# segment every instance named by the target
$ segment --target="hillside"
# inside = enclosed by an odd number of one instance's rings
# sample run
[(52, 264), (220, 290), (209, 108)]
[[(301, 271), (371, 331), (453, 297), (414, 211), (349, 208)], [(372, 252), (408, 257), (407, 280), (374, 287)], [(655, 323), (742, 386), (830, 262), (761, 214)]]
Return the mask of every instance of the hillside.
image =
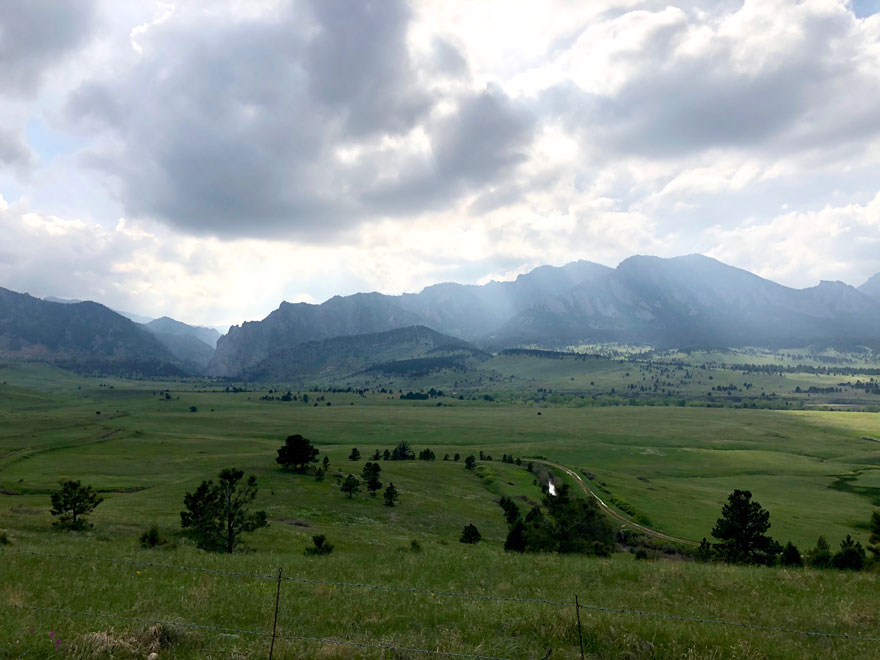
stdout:
[(212, 349), (214, 349), (221, 335), (216, 329), (203, 326), (193, 326), (176, 320), (166, 316), (164, 316), (144, 324), (147, 329), (155, 334), (161, 334), (179, 336), (191, 337), (201, 342)]
[(672, 259), (636, 256), (626, 260), (599, 282), (580, 286), (525, 311), (513, 318), (489, 338), (489, 344), (500, 346), (534, 343), (548, 346), (585, 341), (639, 342), (664, 347), (800, 346), (817, 343), (844, 346), (865, 345), (880, 346), (880, 304), (852, 287), (839, 282), (823, 282), (816, 287), (800, 290), (789, 288), (701, 255), (691, 255)]
[(4, 359), (41, 361), (76, 370), (149, 375), (182, 375), (186, 372), (182, 364), (151, 334), (135, 323), (98, 303), (90, 302), (68, 303), (54, 303), (0, 288), (0, 356)]
[(669, 259), (644, 256), (630, 257), (614, 269), (582, 260), (560, 267), (543, 266), (508, 282), (491, 282), (483, 286), (447, 283), (426, 287), (421, 293), (390, 296), (375, 293), (333, 298), (320, 305), (283, 303), (263, 321), (234, 326), (221, 340), (208, 368), (209, 375), (232, 377), (274, 372), (255, 367), (281, 351), (290, 355), (298, 344), (338, 336), (380, 332), (411, 325), (423, 325), (494, 351), (514, 346), (533, 345), (554, 348), (582, 342), (630, 342), (665, 347), (793, 347), (823, 345), (850, 348), (861, 346), (880, 348), (880, 300), (870, 297), (877, 278), (857, 289), (839, 282), (825, 282), (804, 290), (792, 289), (699, 254)]
[(420, 293), (389, 296), (376, 293), (357, 294), (345, 297), (335, 296), (321, 305), (284, 303), (262, 321), (233, 326), (218, 342), (217, 351), (208, 368), (209, 375), (231, 377), (247, 372), (275, 352), (288, 350), (304, 342), (351, 335), (380, 332), (413, 325), (425, 325), (439, 332), (471, 341), (485, 336), (519, 312), (580, 284), (597, 281), (611, 268), (581, 260), (561, 267), (544, 266), (518, 277), (513, 282), (492, 282), (482, 286), (447, 283), (428, 287)]
[(488, 359), (489, 355), (464, 341), (441, 334), (424, 326), (413, 326), (380, 333), (363, 334), (302, 343), (294, 347), (275, 352), (243, 373), (243, 379), (255, 381), (278, 380), (290, 382), (310, 382), (335, 381), (365, 371), (393, 373), (406, 373), (407, 369), (425, 372), (449, 368), (463, 368), (477, 360)]
[(861, 292), (880, 302), (880, 273), (877, 273), (870, 278), (862, 285), (857, 289)]

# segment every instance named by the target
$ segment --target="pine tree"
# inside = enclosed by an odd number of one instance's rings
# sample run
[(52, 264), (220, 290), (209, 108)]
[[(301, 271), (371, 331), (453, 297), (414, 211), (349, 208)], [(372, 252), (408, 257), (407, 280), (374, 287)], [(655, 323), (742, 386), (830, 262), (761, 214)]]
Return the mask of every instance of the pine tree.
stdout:
[(91, 526), (84, 517), (90, 513), (102, 502), (103, 498), (97, 495), (91, 486), (83, 486), (80, 481), (62, 481), (60, 491), (53, 493), (50, 498), (52, 506), (51, 514), (59, 519), (52, 524), (60, 529), (83, 530)]
[(384, 504), (387, 506), (393, 507), (399, 498), (399, 493), (392, 481), (385, 490), (383, 495), (384, 499)]
[(869, 548), (868, 548), (873, 555), (874, 561), (880, 561), (880, 510), (875, 510), (872, 515), (869, 526), (870, 531), (869, 544)]
[(353, 448), (349, 456), (348, 455), (348, 459), (352, 461), (356, 461), (360, 459), (361, 455), (358, 449), (357, 448)]
[(464, 528), (459, 542), (470, 544), (477, 544), (481, 539), (481, 535), (476, 526), (472, 524), (467, 524)]
[(265, 511), (250, 512), (247, 507), (255, 499), (257, 492), (256, 477), (251, 474), (244, 484), (240, 483), (244, 475), (243, 471), (228, 467), (218, 474), (218, 484), (211, 481), (203, 481), (194, 493), (186, 493), (184, 500), (185, 511), (180, 514), (182, 527), (190, 533), (201, 549), (231, 553), (242, 544), (241, 535), (268, 525)]
[(352, 498), (354, 494), (360, 491), (360, 481), (353, 474), (349, 474), (343, 482), (341, 486), (341, 490), (346, 493), (347, 493), (349, 498)]
[(735, 490), (728, 497), (728, 503), (722, 506), (722, 514), (711, 531), (712, 536), (720, 540), (716, 547), (721, 557), (730, 563), (770, 563), (781, 548), (774, 540), (764, 533), (770, 528), (769, 512), (762, 508), (760, 504), (751, 500), (752, 496), (751, 491)]
[(803, 566), (803, 559), (797, 547), (790, 541), (788, 541), (784, 549), (780, 559), (781, 566), (794, 567), (799, 567)]

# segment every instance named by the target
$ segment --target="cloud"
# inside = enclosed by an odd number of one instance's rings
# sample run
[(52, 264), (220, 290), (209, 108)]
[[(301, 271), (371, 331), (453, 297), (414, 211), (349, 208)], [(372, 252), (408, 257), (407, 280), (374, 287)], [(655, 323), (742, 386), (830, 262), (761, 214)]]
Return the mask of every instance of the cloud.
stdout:
[(797, 287), (814, 285), (820, 280), (840, 280), (855, 285), (860, 284), (870, 276), (880, 271), (880, 192), (873, 199), (864, 204), (850, 204), (843, 206), (827, 205), (819, 210), (808, 212), (793, 212), (780, 215), (765, 223), (746, 223), (733, 229), (709, 228), (703, 237), (704, 244), (711, 247), (706, 253), (723, 261), (745, 268), (768, 278)]
[(33, 94), (43, 80), (46, 70), (83, 42), (89, 35), (93, 27), (95, 15), (95, 2), (91, 0), (73, 3), (66, 0), (28, 0), (24, 2), (5, 3), (0, 16), (0, 62), (4, 63), (0, 69), (0, 85), (6, 93)]
[(99, 130), (87, 162), (114, 179), (127, 216), (158, 219), (196, 234), (224, 236), (285, 236), (318, 243), (379, 216), (418, 213), (441, 199), (448, 204), (469, 190), (505, 175), (522, 159), (521, 149), (528, 143), (530, 119), (501, 90), (472, 91), (466, 85), (442, 84), (451, 77), (468, 75), (453, 45), (434, 40), (428, 65), (412, 52), (406, 36), (411, 17), (404, 2), (358, 3), (321, 1), (286, 4), (265, 14), (243, 17), (194, 9), (176, 12), (137, 37), (141, 60), (115, 77), (87, 81), (71, 96), (66, 114), (76, 123)]

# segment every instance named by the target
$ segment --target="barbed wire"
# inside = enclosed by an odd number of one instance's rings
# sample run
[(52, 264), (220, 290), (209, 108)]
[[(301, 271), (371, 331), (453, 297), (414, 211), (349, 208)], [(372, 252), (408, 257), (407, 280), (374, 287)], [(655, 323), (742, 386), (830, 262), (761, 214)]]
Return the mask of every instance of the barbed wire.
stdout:
[[(631, 615), (713, 625), (717, 625), (772, 632), (778, 632), (816, 637), (840, 638), (854, 641), (880, 643), (880, 637), (876, 637), (757, 624), (718, 619), (670, 614), (636, 609), (608, 607), (581, 603), (578, 607), (582, 610)], [(493, 595), (441, 590), (315, 579), (285, 576), (282, 581), (322, 586), (367, 589), (400, 593), (409, 593), (497, 602), (542, 604), (557, 607), (576, 607), (575, 603), (538, 598)], [(245, 577), (277, 581), (278, 575), (249, 572), (231, 571), (128, 559), (66, 554), (44, 553), (13, 548), (4, 548), (1, 552), (9, 552), (45, 558), (62, 558), (108, 562)]]
[[(8, 603), (3, 603), (8, 607), (23, 610), (71, 615), (136, 622), (148, 624), (221, 632), (225, 634), (235, 633), (259, 637), (273, 637), (272, 633), (179, 621), (171, 621), (121, 615), (113, 613), (102, 613), (90, 611), (82, 611), (63, 608), (41, 607)], [(511, 660), (505, 657), (407, 647), (397, 645), (332, 638), (292, 635), (275, 635), (275, 640), (286, 641), (298, 641), (389, 650), (447, 657), (466, 658), (477, 660)]]

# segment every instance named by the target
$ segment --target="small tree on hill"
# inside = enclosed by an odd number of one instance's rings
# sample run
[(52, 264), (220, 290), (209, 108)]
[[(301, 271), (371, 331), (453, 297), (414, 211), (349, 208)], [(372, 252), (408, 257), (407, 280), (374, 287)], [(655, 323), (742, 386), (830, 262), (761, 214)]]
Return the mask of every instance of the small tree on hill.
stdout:
[(506, 520), (509, 525), (513, 525), (521, 516), (518, 505), (514, 501), (513, 499), (507, 496), (502, 496), (499, 502), (499, 504), (504, 511)]
[(321, 534), (312, 536), (313, 546), (306, 547), (304, 553), (308, 556), (321, 556), (328, 555), (333, 551), (334, 547), (333, 545), (327, 542), (325, 535)]
[(824, 536), (819, 536), (815, 548), (809, 552), (809, 565), (814, 568), (829, 568), (831, 565), (832, 555), (829, 543)]
[(866, 554), (864, 549), (860, 542), (853, 540), (848, 533), (846, 537), (840, 544), (840, 549), (832, 558), (831, 565), (840, 570), (862, 570), (866, 562)]
[(287, 437), (284, 445), (277, 450), (276, 462), (286, 469), (292, 469), (296, 472), (304, 472), (309, 463), (317, 462), (318, 449), (312, 445), (311, 441), (299, 434), (295, 434)]
[(84, 517), (90, 513), (102, 502), (103, 498), (97, 495), (91, 486), (83, 486), (80, 481), (65, 480), (61, 482), (61, 489), (51, 495), (51, 514), (59, 518), (52, 524), (58, 528), (79, 531), (92, 526)]
[(751, 500), (752, 496), (751, 491), (735, 490), (728, 497), (728, 503), (722, 506), (722, 516), (718, 520), (712, 530), (712, 536), (720, 540), (716, 547), (721, 557), (730, 563), (765, 564), (770, 563), (781, 548), (774, 540), (764, 533), (770, 528), (769, 512), (762, 508), (760, 504)]
[(343, 482), (341, 486), (341, 490), (346, 493), (347, 493), (349, 498), (352, 498), (354, 494), (360, 491), (360, 481), (353, 475), (349, 474)]
[(788, 541), (784, 549), (780, 558), (780, 565), (788, 567), (799, 567), (803, 566), (803, 559), (797, 547), (790, 541)]
[(869, 549), (873, 555), (874, 561), (880, 561), (880, 510), (875, 510), (872, 514), (869, 526), (870, 531), (869, 544)]
[(465, 459), (465, 465), (466, 469), (470, 470), (474, 470), (476, 460), (472, 454)]
[(472, 524), (467, 524), (464, 528), (459, 542), (470, 544), (477, 544), (481, 539), (481, 535), (476, 526)]
[(358, 449), (357, 448), (353, 448), (349, 456), (348, 457), (349, 460), (356, 461), (360, 459), (361, 455)]
[(400, 441), (391, 453), (391, 460), (415, 460), (415, 454), (409, 443), (406, 441)]
[(250, 512), (247, 506), (255, 500), (258, 489), (255, 475), (250, 475), (245, 483), (240, 483), (244, 475), (243, 471), (231, 467), (220, 471), (216, 485), (213, 481), (203, 481), (193, 493), (186, 493), (184, 500), (185, 511), (180, 513), (182, 528), (189, 531), (199, 548), (211, 551), (232, 553), (242, 542), (242, 534), (269, 525), (265, 511)]
[(330, 463), (330, 458), (326, 455), (325, 455), (322, 462), (322, 465), (325, 472), (326, 473)]
[(383, 494), (384, 504), (391, 507), (395, 506), (396, 503), (399, 498), (399, 493), (392, 481), (385, 490)]
[(375, 497), (377, 491), (382, 488), (382, 483), (379, 479), (379, 475), (381, 471), (381, 466), (377, 463), (367, 462), (362, 471), (362, 475), (371, 496)]

